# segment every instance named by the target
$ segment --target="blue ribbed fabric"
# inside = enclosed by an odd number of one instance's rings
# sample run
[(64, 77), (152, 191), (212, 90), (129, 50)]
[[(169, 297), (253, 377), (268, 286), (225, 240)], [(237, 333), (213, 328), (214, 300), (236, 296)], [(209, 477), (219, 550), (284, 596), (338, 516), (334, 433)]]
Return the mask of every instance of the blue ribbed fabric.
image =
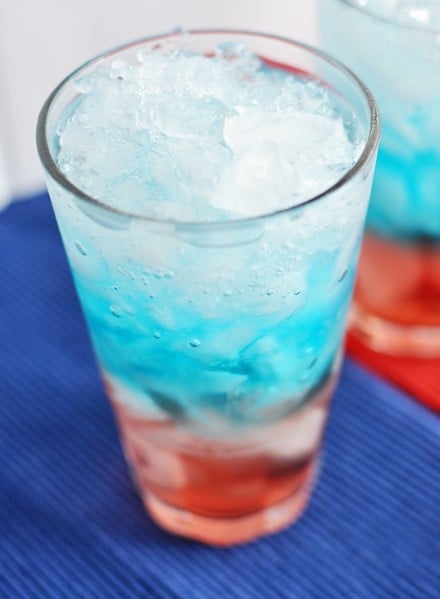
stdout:
[(103, 393), (47, 195), (11, 206), (0, 217), (0, 598), (137, 598), (142, 597), (207, 599), (214, 598), (323, 598), (440, 597), (440, 422), (436, 416), (354, 364), (346, 362), (327, 431), (321, 475), (308, 509), (298, 524), (279, 534), (241, 547), (219, 550), (169, 536), (152, 524), (132, 486), (120, 448), (112, 415)]

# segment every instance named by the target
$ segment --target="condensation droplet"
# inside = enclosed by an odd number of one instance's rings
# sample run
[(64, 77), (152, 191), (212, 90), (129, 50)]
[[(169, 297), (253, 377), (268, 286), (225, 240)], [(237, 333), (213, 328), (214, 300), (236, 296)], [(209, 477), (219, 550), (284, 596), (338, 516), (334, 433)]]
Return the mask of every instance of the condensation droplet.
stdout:
[(345, 269), (338, 279), (338, 282), (342, 282), (345, 278), (346, 277), (348, 272), (348, 268), (346, 269)]
[(200, 340), (196, 339), (192, 339), (189, 343), (190, 346), (195, 348), (200, 346), (201, 344)]
[(311, 369), (316, 365), (317, 361), (317, 357), (314, 357), (307, 366), (307, 369)]
[(114, 317), (119, 318), (121, 317), (123, 313), (121, 309), (117, 306), (113, 305), (111, 306), (110, 307), (110, 311)]
[(301, 382), (305, 382), (310, 378), (311, 374), (308, 370), (301, 375), (300, 380)]
[(87, 256), (87, 252), (84, 247), (79, 241), (75, 241), (75, 246), (79, 253), (84, 256)]
[(153, 335), (155, 337), (153, 338), (159, 339), (161, 338), (161, 334), (160, 331), (155, 331)]

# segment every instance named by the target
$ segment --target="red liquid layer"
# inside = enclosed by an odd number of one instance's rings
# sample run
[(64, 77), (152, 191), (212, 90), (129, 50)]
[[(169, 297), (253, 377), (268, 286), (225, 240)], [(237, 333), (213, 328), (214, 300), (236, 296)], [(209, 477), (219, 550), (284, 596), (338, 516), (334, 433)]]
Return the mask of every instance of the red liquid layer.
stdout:
[(198, 435), (195, 428), (182, 422), (177, 423), (170, 419), (154, 420), (133, 411), (114, 396), (114, 390), (108, 388), (120, 428), (126, 455), (147, 508), (158, 523), (172, 532), (216, 545), (230, 545), (246, 541), (283, 528), (300, 516), (307, 502), (313, 480), (330, 398), (335, 382), (333, 376), (320, 391), (318, 395), (300, 410), (274, 423), (256, 424), (251, 428), (231, 429), (227, 439)]
[(367, 234), (364, 239), (355, 293), (355, 307), (353, 312), (352, 329), (375, 349), (404, 354), (433, 354), (440, 353), (440, 246), (422, 245), (402, 245), (382, 239), (371, 234)]

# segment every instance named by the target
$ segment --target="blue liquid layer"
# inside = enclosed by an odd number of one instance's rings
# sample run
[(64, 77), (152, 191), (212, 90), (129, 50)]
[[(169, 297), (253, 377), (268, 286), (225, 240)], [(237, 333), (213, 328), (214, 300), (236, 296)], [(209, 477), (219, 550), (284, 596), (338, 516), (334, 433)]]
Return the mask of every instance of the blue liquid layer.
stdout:
[[(126, 388), (145, 400), (145, 407), (154, 405), (174, 418), (203, 420), (213, 414), (236, 422), (275, 417), (284, 410), (289, 411), (307, 399), (329, 375), (339, 351), (354, 278), (352, 268), (335, 284), (330, 281), (330, 270), (323, 269), (322, 260), (317, 260), (307, 277), (311, 296), (315, 295), (317, 299), (292, 308), (291, 314), (286, 314), (286, 306), (279, 312), (256, 315), (246, 309), (246, 298), (242, 299), (242, 307), (228, 310), (229, 298), (224, 296), (225, 314), (214, 318), (201, 318), (197, 311), (197, 301), (187, 308), (176, 299), (168, 304), (169, 298), (179, 298), (179, 291), (171, 280), (161, 282), (161, 297), (126, 289), (126, 281), (101, 281), (101, 286), (74, 273), (78, 290), (102, 369)], [(117, 288), (117, 307), (108, 291), (110, 282), (113, 289)]]

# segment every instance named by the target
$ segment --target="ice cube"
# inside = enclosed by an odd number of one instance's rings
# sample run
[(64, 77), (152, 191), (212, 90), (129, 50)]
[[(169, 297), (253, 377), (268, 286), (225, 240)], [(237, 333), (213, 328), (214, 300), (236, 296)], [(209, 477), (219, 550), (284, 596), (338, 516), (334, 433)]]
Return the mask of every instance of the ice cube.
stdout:
[(223, 176), (211, 197), (211, 203), (217, 207), (244, 216), (253, 216), (289, 207), (308, 196), (313, 196), (323, 191), (340, 177), (354, 159), (352, 146), (348, 144), (346, 132), (342, 121), (316, 114), (303, 113), (283, 115), (250, 108), (226, 119), (224, 135), (225, 141), (236, 159), (226, 168)]
[(289, 421), (289, 429), (288, 433), (271, 442), (269, 448), (270, 452), (275, 458), (289, 460), (300, 460), (318, 450), (326, 418), (327, 411), (325, 407), (319, 405), (312, 407), (305, 407), (303, 410), (299, 411), (297, 416)]
[(223, 128), (227, 110), (224, 104), (212, 98), (207, 97), (194, 99), (189, 97), (175, 99), (169, 98), (159, 104), (156, 109), (156, 114), (157, 124), (161, 131), (166, 135), (172, 137), (203, 140), (208, 139), (213, 142), (222, 142), (223, 138)]

